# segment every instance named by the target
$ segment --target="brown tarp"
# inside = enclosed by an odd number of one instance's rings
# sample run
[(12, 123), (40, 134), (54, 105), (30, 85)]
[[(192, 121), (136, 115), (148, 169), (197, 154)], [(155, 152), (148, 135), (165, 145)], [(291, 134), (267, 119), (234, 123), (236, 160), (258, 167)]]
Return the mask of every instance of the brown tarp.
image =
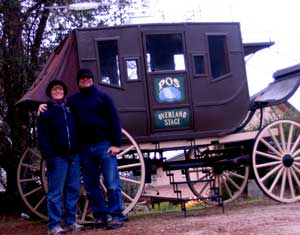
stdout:
[(61, 80), (65, 82), (68, 88), (68, 95), (72, 95), (78, 90), (76, 82), (76, 74), (79, 68), (78, 53), (77, 48), (77, 44), (75, 32), (73, 30), (69, 35), (51, 54), (42, 70), (33, 84), (30, 88), (25, 94), (18, 102), (18, 103), (44, 102), (48, 100), (48, 98), (45, 93), (45, 90), (49, 82), (53, 80)]

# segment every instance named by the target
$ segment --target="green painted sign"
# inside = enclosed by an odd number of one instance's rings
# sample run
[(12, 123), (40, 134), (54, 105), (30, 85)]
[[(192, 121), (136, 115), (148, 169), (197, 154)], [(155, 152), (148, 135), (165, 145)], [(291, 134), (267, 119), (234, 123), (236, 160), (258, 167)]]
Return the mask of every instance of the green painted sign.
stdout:
[(185, 97), (184, 90), (184, 78), (182, 77), (166, 77), (162, 78), (154, 78), (155, 94), (157, 102), (162, 103), (170, 103), (181, 102), (183, 101)]
[(156, 129), (167, 128), (181, 127), (185, 127), (189, 126), (190, 122), (190, 114), (189, 109), (185, 108), (181, 109), (175, 109), (163, 110), (155, 111), (154, 114), (155, 127)]

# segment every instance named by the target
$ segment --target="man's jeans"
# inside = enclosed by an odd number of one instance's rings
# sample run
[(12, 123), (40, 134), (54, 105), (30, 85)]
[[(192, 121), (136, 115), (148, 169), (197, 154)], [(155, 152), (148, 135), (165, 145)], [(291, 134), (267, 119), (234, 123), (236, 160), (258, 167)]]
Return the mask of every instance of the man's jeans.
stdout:
[[(118, 165), (116, 156), (113, 156), (107, 152), (110, 146), (109, 142), (104, 141), (93, 145), (86, 145), (83, 149), (81, 156), (81, 164), (83, 168), (83, 177), (84, 183), (87, 193), (87, 197), (92, 208), (94, 216), (97, 219), (107, 220), (107, 216), (109, 215), (114, 218), (122, 219), (122, 198), (121, 187), (118, 169)], [(102, 175), (104, 179), (104, 183), (107, 190), (108, 195), (107, 196), (108, 202), (107, 204), (101, 189), (100, 182), (100, 176)]]
[[(80, 158), (78, 154), (76, 154), (70, 159), (66, 157), (54, 156), (46, 160), (48, 185), (47, 202), (49, 221), (48, 226), (49, 230), (59, 225), (63, 219), (66, 224), (72, 224), (76, 221), (77, 207), (77, 202), (79, 198), (80, 194)], [(62, 204), (63, 202), (64, 213), (62, 213)]]

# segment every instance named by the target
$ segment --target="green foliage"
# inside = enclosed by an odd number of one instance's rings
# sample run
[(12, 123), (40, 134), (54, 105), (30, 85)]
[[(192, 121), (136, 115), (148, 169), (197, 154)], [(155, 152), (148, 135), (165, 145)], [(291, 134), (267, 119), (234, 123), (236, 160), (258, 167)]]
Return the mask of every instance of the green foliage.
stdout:
[(166, 212), (169, 211), (180, 211), (181, 209), (180, 204), (176, 204), (169, 202), (161, 202), (159, 203), (155, 203), (154, 206), (154, 211)]

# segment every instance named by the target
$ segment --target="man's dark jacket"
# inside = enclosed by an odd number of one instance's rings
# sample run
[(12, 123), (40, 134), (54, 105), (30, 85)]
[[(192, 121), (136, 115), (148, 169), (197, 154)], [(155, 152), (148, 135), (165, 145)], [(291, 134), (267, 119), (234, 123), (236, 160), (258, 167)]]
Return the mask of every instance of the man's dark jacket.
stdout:
[(82, 145), (89, 144), (95, 144), (102, 141), (109, 141), (112, 146), (121, 146), (121, 127), (119, 118), (118, 113), (114, 104), (111, 98), (106, 94), (97, 89), (93, 84), (91, 87), (85, 89), (81, 89), (80, 92), (72, 96), (68, 99), (68, 103), (70, 106), (74, 115), (76, 122), (76, 126), (78, 129), (78, 137)]

